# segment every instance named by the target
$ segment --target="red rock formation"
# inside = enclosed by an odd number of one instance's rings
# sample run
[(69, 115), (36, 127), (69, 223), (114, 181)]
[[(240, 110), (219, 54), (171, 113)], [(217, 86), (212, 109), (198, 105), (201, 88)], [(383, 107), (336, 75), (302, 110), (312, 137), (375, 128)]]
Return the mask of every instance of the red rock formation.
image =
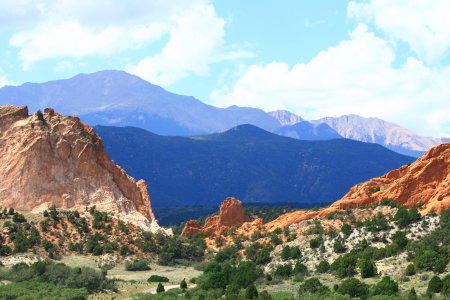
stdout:
[(366, 182), (355, 185), (342, 199), (333, 203), (330, 207), (317, 211), (298, 211), (283, 215), (266, 225), (266, 229), (270, 231), (278, 227), (282, 228), (287, 225), (294, 224), (304, 220), (312, 219), (316, 217), (324, 218), (332, 212), (342, 210), (346, 208), (355, 208), (369, 205), (380, 202), (384, 198), (388, 198), (408, 207), (413, 207), (423, 203), (420, 213), (426, 214), (433, 210), (438, 213), (450, 207), (450, 143), (444, 143), (430, 149), (426, 154), (410, 165), (392, 171), (381, 177), (372, 179)]
[(210, 235), (215, 234), (219, 235), (233, 227), (234, 225), (238, 225), (249, 221), (249, 218), (244, 215), (244, 210), (241, 201), (231, 197), (228, 197), (220, 206), (220, 210), (219, 215), (211, 216), (207, 218), (203, 227), (200, 226), (196, 221), (192, 220), (188, 221), (185, 226), (182, 233), (183, 236), (192, 235), (201, 232), (209, 236)]
[(137, 182), (111, 160), (103, 147), (101, 139), (96, 135), (92, 128), (82, 122), (77, 117), (71, 116), (66, 117), (54, 112), (54, 109), (46, 109), (43, 115), (44, 121), (38, 120), (36, 115), (29, 116), (27, 107), (17, 107), (9, 105), (0, 107), (0, 207), (12, 207), (18, 210), (33, 211), (41, 211), (53, 205), (61, 209), (84, 210), (86, 205), (96, 205), (97, 209), (110, 212), (127, 221), (149, 228), (151, 223), (155, 226), (155, 220), (151, 207), (146, 183), (142, 180)]
[(430, 149), (426, 154), (410, 165), (392, 171), (381, 177), (372, 179), (367, 182), (359, 184), (351, 188), (349, 192), (340, 200), (332, 204), (331, 208), (338, 209), (351, 208), (369, 204), (379, 202), (384, 198), (388, 198), (408, 207), (412, 207), (422, 202), (424, 204), (421, 211), (422, 214), (426, 214), (432, 209), (439, 213), (450, 207), (450, 143), (444, 143)]
[(181, 235), (184, 236), (189, 236), (194, 235), (200, 232), (201, 232), (202, 228), (198, 223), (197, 221), (193, 220), (189, 220), (185, 225), (185, 227), (184, 227)]

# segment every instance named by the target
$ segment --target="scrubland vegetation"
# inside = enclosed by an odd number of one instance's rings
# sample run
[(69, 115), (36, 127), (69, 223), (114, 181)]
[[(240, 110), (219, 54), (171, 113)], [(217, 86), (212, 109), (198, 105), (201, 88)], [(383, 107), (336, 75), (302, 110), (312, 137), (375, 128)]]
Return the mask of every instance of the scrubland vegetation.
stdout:
[[(2, 235), (2, 255), (26, 252), (44, 253), (48, 258), (56, 259), (67, 253), (97, 256), (115, 254), (127, 259), (122, 269), (133, 272), (149, 272), (151, 261), (168, 268), (190, 266), (200, 271), (202, 275), (188, 279), (172, 279), (161, 274), (153, 274), (144, 281), (134, 283), (137, 287), (142, 285), (142, 291), (153, 286), (155, 294), (147, 293), (135, 294), (136, 299), (365, 299), (446, 299), (450, 297), (450, 274), (447, 266), (450, 258), (450, 210), (445, 211), (439, 216), (421, 216), (416, 208), (408, 209), (386, 199), (380, 205), (395, 209), (391, 217), (378, 214), (368, 219), (357, 219), (351, 210), (331, 214), (324, 220), (310, 220), (307, 231), (300, 237), (293, 227), (278, 228), (272, 232), (259, 231), (249, 235), (240, 235), (232, 231), (221, 237), (209, 238), (215, 243), (216, 249), (207, 248), (204, 235), (198, 234), (192, 237), (168, 236), (143, 232), (94, 209), (83, 215), (75, 212), (64, 212), (51, 209), (43, 213), (43, 217), (39, 224), (28, 222), (26, 217), (17, 212), (7, 210), (2, 212), (5, 231)], [(0, 267), (0, 277), (6, 284), (0, 286), (0, 299), (97, 299), (115, 299), (123, 299), (119, 290), (120, 282), (108, 275), (108, 265), (102, 269), (83, 267), (72, 268), (60, 263), (45, 260), (29, 265), (21, 263), (10, 267)], [(76, 246), (69, 237), (74, 234), (83, 241)], [(324, 226), (325, 222), (336, 222), (340, 227)], [(76, 233), (69, 232), (69, 225), (77, 229)], [(64, 242), (55, 242), (52, 236), (57, 236)], [(64, 219), (68, 235), (64, 237)]]

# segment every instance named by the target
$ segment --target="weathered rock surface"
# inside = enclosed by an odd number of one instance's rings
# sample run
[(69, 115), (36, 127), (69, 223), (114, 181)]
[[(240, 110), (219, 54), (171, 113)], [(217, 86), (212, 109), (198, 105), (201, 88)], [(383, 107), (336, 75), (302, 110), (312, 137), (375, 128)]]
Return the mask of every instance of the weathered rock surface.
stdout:
[(84, 211), (87, 205), (96, 205), (98, 210), (114, 213), (117, 217), (147, 229), (158, 229), (150, 204), (150, 199), (145, 181), (141, 180), (137, 182), (111, 160), (105, 151), (101, 140), (90, 127), (73, 116), (63, 116), (50, 109), (46, 109), (41, 120), (35, 115), (28, 116), (28, 107), (0, 106), (0, 206), (13, 208), (26, 211), (42, 211), (54, 205), (58, 208)]
[(437, 214), (450, 207), (450, 142), (441, 144), (430, 149), (426, 154), (410, 165), (392, 171), (380, 177), (372, 179), (366, 182), (355, 185), (342, 199), (333, 203), (330, 207), (317, 211), (298, 211), (280, 216), (279, 218), (265, 225), (269, 231), (306, 220), (312, 219), (317, 217), (324, 218), (334, 211), (341, 211), (347, 208), (355, 208), (369, 205), (380, 202), (385, 197), (408, 207), (421, 206), (420, 212), (424, 215), (434, 210)]
[(201, 232), (209, 236), (210, 235), (215, 234), (220, 235), (234, 226), (241, 224), (250, 220), (249, 218), (244, 215), (244, 210), (241, 201), (231, 197), (228, 197), (220, 206), (220, 211), (218, 215), (214, 215), (207, 218), (203, 227), (200, 226), (196, 221), (192, 220), (188, 221), (185, 226), (182, 233), (183, 236), (193, 235), (197, 233)]

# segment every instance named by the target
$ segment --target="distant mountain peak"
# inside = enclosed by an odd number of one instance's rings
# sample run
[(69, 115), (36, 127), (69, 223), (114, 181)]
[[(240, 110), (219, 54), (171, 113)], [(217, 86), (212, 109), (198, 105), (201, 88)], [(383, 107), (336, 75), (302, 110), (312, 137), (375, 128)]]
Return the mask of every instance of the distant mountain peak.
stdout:
[(386, 147), (396, 152), (417, 157), (421, 155), (428, 149), (441, 143), (441, 139), (419, 135), (396, 124), (374, 117), (364, 117), (354, 114), (337, 117), (328, 117), (309, 122), (316, 124), (326, 123), (339, 134), (345, 138), (372, 143), (377, 143)]
[(284, 126), (274, 132), (280, 135), (298, 139), (303, 140), (328, 140), (332, 139), (343, 138), (335, 130), (325, 123), (314, 124), (307, 121), (302, 121), (292, 125)]
[(298, 123), (302, 121), (304, 121), (304, 119), (297, 115), (286, 110), (275, 110), (277, 111), (268, 112), (268, 114), (278, 120), (282, 127), (283, 126), (292, 125)]

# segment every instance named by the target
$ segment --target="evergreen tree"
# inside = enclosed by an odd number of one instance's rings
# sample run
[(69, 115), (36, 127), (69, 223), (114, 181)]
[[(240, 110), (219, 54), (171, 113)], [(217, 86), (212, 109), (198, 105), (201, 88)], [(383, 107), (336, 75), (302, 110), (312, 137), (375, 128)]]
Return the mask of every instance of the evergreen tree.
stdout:
[(410, 292), (408, 294), (408, 300), (416, 300), (418, 299), (417, 294), (414, 288), (411, 288)]
[(180, 283), (180, 288), (183, 289), (187, 289), (187, 284), (184, 278)]
[(39, 110), (41, 109), (37, 110), (36, 115), (38, 120), (43, 121), (44, 121), (43, 114), (41, 110)]
[(435, 276), (431, 278), (428, 284), (427, 293), (431, 294), (434, 293), (440, 293), (443, 287), (443, 283), (439, 276)]
[(245, 298), (248, 299), (256, 299), (258, 297), (258, 293), (257, 289), (254, 284), (252, 284), (248, 286), (245, 291)]
[(165, 291), (164, 286), (163, 287), (162, 283), (158, 283), (158, 285), (156, 291), (157, 293), (161, 293)]
[(360, 270), (361, 276), (363, 278), (367, 278), (375, 276), (377, 273), (377, 269), (375, 264), (372, 260), (366, 259), (362, 259), (358, 262), (358, 266)]
[(443, 280), (442, 279), (443, 285), (441, 291), (441, 295), (449, 297), (450, 295), (450, 274), (448, 275), (446, 275)]

